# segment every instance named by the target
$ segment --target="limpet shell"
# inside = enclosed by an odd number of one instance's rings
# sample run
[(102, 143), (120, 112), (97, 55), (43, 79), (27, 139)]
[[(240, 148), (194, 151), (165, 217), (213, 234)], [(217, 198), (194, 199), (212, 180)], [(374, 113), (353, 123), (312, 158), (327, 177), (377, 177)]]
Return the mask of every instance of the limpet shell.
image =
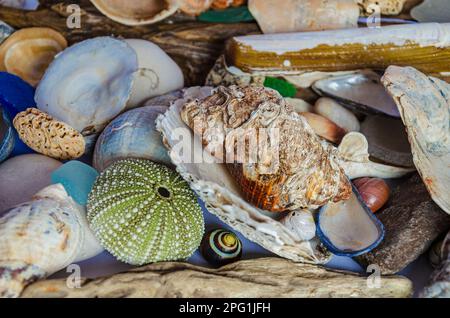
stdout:
[(83, 136), (73, 128), (66, 124), (56, 120), (51, 116), (35, 108), (30, 108), (25, 111), (18, 114), (14, 119), (13, 123), (20, 137), (29, 147), (38, 152), (53, 158), (65, 160), (80, 158), (84, 154), (85, 148), (85, 142)]
[(45, 71), (56, 55), (67, 47), (67, 42), (62, 34), (50, 28), (32, 27), (34, 28), (26, 28), (16, 31), (3, 42), (0, 46), (0, 70), (9, 72), (18, 76), (33, 86), (37, 85), (43, 76)]

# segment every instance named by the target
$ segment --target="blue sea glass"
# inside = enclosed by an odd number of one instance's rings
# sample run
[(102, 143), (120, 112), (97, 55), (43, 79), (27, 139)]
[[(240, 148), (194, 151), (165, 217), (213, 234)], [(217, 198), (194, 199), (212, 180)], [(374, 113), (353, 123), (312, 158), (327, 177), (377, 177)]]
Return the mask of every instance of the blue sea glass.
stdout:
[(86, 205), (87, 203), (88, 196), (99, 174), (95, 169), (90, 166), (79, 161), (74, 160), (66, 163), (52, 173), (51, 178), (52, 184), (62, 184), (69, 195), (80, 205)]

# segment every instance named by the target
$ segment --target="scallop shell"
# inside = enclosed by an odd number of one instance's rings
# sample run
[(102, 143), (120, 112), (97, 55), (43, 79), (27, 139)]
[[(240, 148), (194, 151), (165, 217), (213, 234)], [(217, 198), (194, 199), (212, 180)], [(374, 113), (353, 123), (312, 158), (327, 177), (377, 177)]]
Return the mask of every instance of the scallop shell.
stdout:
[(87, 208), (90, 226), (105, 248), (120, 260), (133, 265), (141, 265), (153, 262), (176, 260), (187, 258), (192, 255), (199, 246), (204, 232), (204, 223), (202, 211), (195, 195), (187, 183), (174, 171), (162, 165), (143, 159), (126, 159), (113, 164), (104, 171), (97, 179), (89, 196)]
[(130, 26), (135, 26), (155, 23), (164, 19), (170, 16), (176, 12), (178, 8), (177, 0), (135, 0), (131, 1), (121, 0), (91, 0), (92, 4), (102, 13), (109, 18), (119, 23)]
[(138, 69), (137, 55), (134, 51), (126, 42), (110, 37), (98, 37), (75, 44), (64, 51), (52, 62), (37, 88), (35, 98), (38, 108), (57, 119), (66, 123), (85, 136), (97, 133), (102, 130), (109, 121), (124, 110), (131, 94), (134, 74)]
[(404, 124), (406, 128), (411, 146), (414, 163), (422, 178), (433, 200), (446, 212), (450, 214), (450, 198), (448, 190), (450, 185), (450, 85), (438, 79), (426, 75), (411, 67), (400, 67), (392, 66), (387, 69), (382, 80), (386, 88), (397, 104)]
[(138, 59), (139, 69), (135, 76), (132, 93), (127, 108), (133, 108), (141, 105), (147, 100), (153, 97), (165, 94), (172, 91), (180, 89), (184, 87), (184, 79), (183, 74), (179, 66), (159, 47), (155, 44), (149, 41), (138, 39), (127, 39), (126, 42), (135, 50)]
[(25, 111), (18, 114), (14, 119), (13, 124), (21, 139), (31, 148), (37, 152), (56, 159), (67, 160), (79, 158), (85, 153), (85, 141), (82, 135), (71, 127), (64, 123), (56, 120), (51, 116), (42, 112), (35, 108), (30, 108)]
[(11, 154), (14, 148), (14, 136), (15, 132), (10, 120), (5, 110), (0, 106), (0, 159), (0, 163), (7, 159)]
[(263, 1), (257, 0), (248, 0), (248, 6), (250, 11), (257, 21), (263, 33), (278, 33), (310, 31), (333, 29), (343, 29), (357, 27), (358, 20), (360, 11), (358, 5), (352, 0), (306, 0), (302, 1), (294, 0), (267, 0)]
[(415, 19), (421, 22), (439, 22), (441, 23), (450, 22), (450, 9), (449, 4), (447, 0), (425, 0), (419, 5), (415, 7), (411, 10), (411, 16)]
[(200, 137), (207, 150), (221, 162), (227, 162), (228, 169), (240, 186), (241, 190), (247, 201), (262, 209), (278, 212), (304, 207), (314, 208), (325, 204), (330, 201), (337, 201), (348, 198), (352, 188), (338, 163), (337, 155), (333, 147), (326, 143), (322, 143), (303, 117), (294, 112), (286, 103), (279, 93), (274, 90), (256, 86), (241, 87), (232, 86), (228, 87), (220, 87), (209, 97), (200, 101), (193, 101), (184, 105), (180, 118)]
[[(255, 242), (273, 253), (298, 262), (315, 263), (325, 263), (329, 260), (330, 255), (317, 240), (303, 241), (283, 224), (273, 219), (274, 214), (256, 208), (244, 200), (236, 181), (232, 178), (225, 165), (218, 163), (209, 153), (202, 150), (200, 138), (194, 135), (190, 128), (183, 122), (180, 116), (181, 109), (187, 102), (198, 99), (204, 99), (212, 94), (212, 87), (193, 87), (186, 90), (183, 98), (174, 102), (166, 113), (158, 117), (157, 128), (164, 136), (164, 143), (170, 150), (170, 156), (178, 171), (184, 179), (188, 181), (191, 187), (206, 204), (208, 211), (219, 217), (223, 221), (250, 240)], [(179, 152), (180, 137), (189, 145), (196, 144), (197, 146), (187, 152), (188, 158), (197, 159), (190, 161), (182, 158), (187, 154)]]
[(182, 12), (187, 14), (190, 15), (195, 15), (193, 16), (199, 15), (203, 12), (208, 10), (212, 4), (214, 0), (178, 0), (179, 7)]
[(116, 161), (128, 158), (138, 158), (147, 159), (168, 165), (172, 165), (166, 149), (163, 144), (161, 134), (155, 129), (155, 121), (158, 115), (162, 114), (169, 109), (164, 106), (147, 106), (128, 111), (114, 119), (104, 130), (97, 141), (94, 153), (93, 164), (96, 169), (101, 172)]
[(64, 268), (70, 264), (92, 257), (101, 251), (88, 227), (84, 208), (76, 204), (68, 195), (62, 185), (58, 184), (47, 187), (35, 195), (32, 200), (9, 210), (0, 220), (0, 264), (0, 296), (7, 297), (18, 297), (26, 285), (34, 281), (48, 276)]
[(26, 28), (16, 31), (0, 45), (0, 70), (9, 72), (18, 76), (27, 82), (34, 86), (38, 84), (44, 74), (45, 70), (59, 52), (63, 51), (67, 46), (67, 42), (63, 35), (53, 29), (47, 28), (39, 28)]

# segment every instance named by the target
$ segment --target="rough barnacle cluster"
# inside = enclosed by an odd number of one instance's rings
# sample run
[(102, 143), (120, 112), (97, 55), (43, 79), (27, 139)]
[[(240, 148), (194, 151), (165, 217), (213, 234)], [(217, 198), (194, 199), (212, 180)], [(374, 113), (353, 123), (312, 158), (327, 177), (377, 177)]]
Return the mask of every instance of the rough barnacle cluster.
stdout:
[(83, 155), (85, 150), (85, 141), (82, 135), (77, 131), (68, 125), (62, 122), (56, 120), (51, 116), (35, 108), (28, 108), (27, 110), (20, 113), (15, 117), (13, 123), (20, 137), (29, 147), (38, 152), (51, 157), (64, 160), (75, 159)]
[(164, 166), (142, 159), (126, 159), (117, 162), (108, 167), (97, 180), (89, 197), (87, 208), (89, 222), (95, 234), (106, 249), (120, 260), (133, 265), (140, 265), (153, 262), (183, 259), (189, 257), (200, 244), (204, 228), (204, 224), (202, 212), (195, 195), (187, 183), (175, 172)]
[[(241, 87), (232, 86), (228, 87), (220, 87), (210, 96), (202, 100), (196, 100), (185, 104), (181, 112), (181, 119), (200, 137), (208, 152), (227, 163), (227, 167), (239, 185), (247, 201), (260, 208), (275, 212), (289, 210), (301, 207), (315, 207), (323, 205), (330, 201), (339, 201), (348, 198), (351, 192), (351, 186), (339, 164), (335, 148), (319, 139), (303, 117), (294, 112), (277, 91), (262, 87), (254, 86)], [(253, 143), (241, 141), (252, 135), (257, 136), (259, 148), (255, 157)], [(240, 157), (238, 148), (242, 145), (244, 150)], [(230, 163), (230, 153), (235, 155)]]

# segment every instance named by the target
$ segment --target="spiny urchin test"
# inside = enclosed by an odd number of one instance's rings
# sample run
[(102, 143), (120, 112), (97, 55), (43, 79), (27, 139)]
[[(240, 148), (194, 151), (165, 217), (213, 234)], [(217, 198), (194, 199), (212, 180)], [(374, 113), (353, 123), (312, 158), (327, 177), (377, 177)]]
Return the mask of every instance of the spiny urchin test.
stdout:
[(186, 258), (192, 255), (201, 242), (204, 229), (204, 222), (201, 208), (194, 193), (186, 182), (175, 172), (165, 166), (141, 159), (125, 159), (117, 162), (108, 167), (98, 178), (89, 196), (87, 207), (90, 226), (101, 243), (108, 251), (120, 260), (133, 265), (140, 265), (153, 262), (175, 260)]

